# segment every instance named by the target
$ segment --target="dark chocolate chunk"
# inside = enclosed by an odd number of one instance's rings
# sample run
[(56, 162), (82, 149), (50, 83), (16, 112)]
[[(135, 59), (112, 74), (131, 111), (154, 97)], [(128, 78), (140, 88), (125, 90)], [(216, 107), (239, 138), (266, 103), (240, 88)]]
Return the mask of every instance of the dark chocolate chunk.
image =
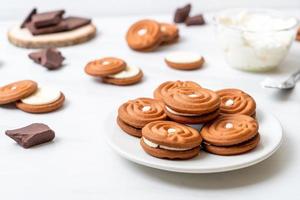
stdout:
[(20, 27), (23, 28), (25, 28), (28, 23), (31, 22), (32, 16), (36, 14), (37, 13), (37, 9), (35, 8), (33, 8), (27, 16), (22, 23)]
[(76, 17), (68, 17), (62, 20), (67, 24), (68, 30), (73, 30), (79, 28), (83, 26), (91, 23), (91, 20), (86, 18)]
[(41, 60), (42, 52), (40, 51), (36, 52), (33, 52), (28, 55), (30, 59), (31, 59), (35, 62), (39, 64), (41, 63)]
[(27, 26), (26, 26), (32, 34), (33, 35), (39, 35), (55, 33), (60, 32), (67, 31), (68, 29), (67, 24), (63, 22), (62, 20), (59, 24), (51, 26), (40, 28), (36, 28), (32, 22), (27, 24)]
[(32, 17), (32, 23), (35, 27), (36, 28), (40, 28), (49, 26), (56, 25), (60, 23), (62, 19), (62, 17), (65, 11), (63, 10), (59, 10), (55, 11), (47, 12), (36, 14), (33, 16)]
[(200, 25), (204, 25), (205, 23), (205, 21), (202, 14), (198, 15), (192, 17), (188, 17), (185, 22), (185, 23), (187, 26)]
[(185, 22), (185, 21), (189, 15), (189, 14), (191, 10), (191, 4), (187, 4), (187, 5), (181, 8), (176, 9), (176, 11), (174, 17), (174, 22), (177, 23), (181, 23)]
[(62, 65), (63, 60), (65, 59), (60, 52), (53, 48), (47, 48), (49, 49), (45, 49), (42, 53), (41, 60), (41, 64), (49, 69), (56, 69), (61, 67)]
[(33, 146), (48, 142), (53, 140), (55, 136), (55, 135), (54, 131), (50, 129), (47, 125), (40, 123), (35, 123), (28, 126), (21, 128), (12, 130), (8, 130), (4, 133), (8, 136), (14, 140), (20, 145), (25, 148), (29, 148)]
[(62, 63), (65, 58), (62, 55), (57, 49), (53, 48), (49, 48), (39, 51), (30, 53), (29, 56), (29, 58), (33, 60), (35, 62), (42, 65), (51, 70), (54, 69), (56, 69), (62, 66)]

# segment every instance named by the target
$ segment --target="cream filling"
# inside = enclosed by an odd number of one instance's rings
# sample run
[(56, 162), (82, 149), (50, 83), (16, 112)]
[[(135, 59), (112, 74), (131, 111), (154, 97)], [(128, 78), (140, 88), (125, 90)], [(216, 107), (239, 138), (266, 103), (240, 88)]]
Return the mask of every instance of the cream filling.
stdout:
[(175, 63), (190, 63), (199, 62), (202, 58), (202, 56), (197, 53), (193, 52), (189, 52), (181, 51), (183, 52), (179, 51), (181, 52), (173, 52), (168, 54), (165, 58), (167, 61)]
[(49, 104), (54, 102), (58, 100), (61, 96), (61, 92), (58, 90), (52, 88), (46, 87), (39, 87), (35, 93), (34, 93), (28, 97), (21, 99), (21, 102), (31, 105), (40, 105)]
[(166, 105), (166, 110), (171, 113), (176, 115), (187, 116), (201, 116), (198, 114), (192, 114), (180, 113), (173, 110), (167, 106)]
[(177, 151), (184, 151), (189, 150), (194, 148), (178, 148), (170, 147), (163, 145), (161, 145), (154, 143), (143, 137), (144, 138), (142, 138), (145, 144), (152, 148), (159, 148), (168, 150)]
[(130, 78), (136, 76), (140, 73), (140, 69), (138, 67), (132, 66), (128, 66), (125, 68), (126, 69), (116, 74), (110, 75), (107, 77), (119, 79), (126, 78)]

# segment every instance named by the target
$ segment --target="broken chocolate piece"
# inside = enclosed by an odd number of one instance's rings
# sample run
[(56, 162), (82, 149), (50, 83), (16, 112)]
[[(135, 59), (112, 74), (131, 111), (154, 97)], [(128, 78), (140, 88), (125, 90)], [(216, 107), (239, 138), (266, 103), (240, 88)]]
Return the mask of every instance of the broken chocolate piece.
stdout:
[(68, 30), (67, 24), (63, 21), (62, 20), (59, 24), (51, 26), (40, 28), (36, 28), (32, 22), (27, 24), (27, 26), (26, 26), (32, 34), (33, 35), (38, 35), (49, 34), (53, 33), (62, 32)]
[(202, 14), (200, 14), (192, 17), (188, 17), (185, 22), (186, 25), (188, 26), (197, 25), (201, 25), (205, 24), (205, 21)]
[(86, 18), (76, 17), (68, 17), (64, 19), (63, 18), (64, 24), (65, 22), (68, 28), (68, 30), (73, 30), (79, 28), (83, 26), (91, 23), (91, 20)]
[(37, 13), (37, 9), (35, 8), (33, 8), (28, 15), (24, 20), (22, 23), (20, 27), (23, 28), (25, 28), (28, 23), (31, 22), (32, 16), (36, 14)]
[(42, 65), (51, 70), (56, 69), (62, 66), (62, 63), (65, 58), (62, 55), (57, 49), (53, 48), (48, 48), (40, 51), (30, 53), (29, 56), (29, 58), (33, 60), (35, 62)]
[(40, 28), (49, 26), (56, 25), (60, 23), (62, 19), (62, 17), (65, 12), (64, 10), (59, 10), (55, 11), (47, 12), (36, 14), (33, 16), (32, 17), (32, 24), (33, 24), (35, 28)]
[(53, 48), (47, 48), (49, 49), (45, 49), (42, 53), (41, 60), (41, 64), (49, 69), (56, 69), (62, 66), (62, 63), (65, 58), (62, 56), (60, 52)]
[(14, 140), (21, 146), (25, 148), (29, 148), (33, 146), (48, 142), (53, 140), (55, 136), (55, 135), (54, 131), (50, 129), (47, 125), (40, 123), (35, 123), (28, 126), (21, 128), (12, 130), (8, 130), (4, 133), (8, 136)]
[(191, 10), (191, 4), (187, 4), (187, 5), (181, 8), (176, 9), (176, 11), (174, 17), (174, 22), (177, 23), (181, 23), (185, 22), (185, 21), (189, 15), (189, 14)]
[(35, 62), (39, 64), (41, 63), (41, 55), (42, 55), (41, 51), (37, 51), (39, 52), (33, 52), (28, 55), (30, 59), (31, 59)]

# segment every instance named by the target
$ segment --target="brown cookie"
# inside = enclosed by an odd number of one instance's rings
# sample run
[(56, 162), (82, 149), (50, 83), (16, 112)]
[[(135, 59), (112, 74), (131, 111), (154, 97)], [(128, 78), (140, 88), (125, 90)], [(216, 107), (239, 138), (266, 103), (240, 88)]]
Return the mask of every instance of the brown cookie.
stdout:
[(165, 57), (165, 61), (168, 66), (175, 69), (182, 70), (192, 70), (196, 69), (201, 68), (205, 61), (203, 57), (200, 55), (196, 53), (192, 52), (171, 52), (173, 53), (170, 53)]
[(230, 146), (242, 143), (249, 140), (258, 134), (258, 122), (253, 118), (249, 116), (245, 115), (231, 115), (229, 116), (222, 116), (210, 123), (205, 125), (202, 129), (200, 133), (204, 140), (209, 144), (217, 146)]
[(142, 129), (142, 133), (141, 144), (143, 148), (147, 153), (151, 155), (159, 158), (176, 159), (188, 159), (193, 157), (199, 154), (200, 149), (200, 145), (202, 141), (201, 136), (197, 130), (185, 125), (170, 121), (156, 121), (149, 123)]
[(177, 41), (179, 37), (179, 31), (178, 27), (174, 24), (164, 23), (160, 23), (160, 29), (162, 33), (163, 36), (162, 37), (163, 39), (162, 40), (163, 44), (169, 44)]
[(121, 59), (113, 57), (106, 57), (104, 58), (103, 58), (89, 62), (85, 67), (85, 72), (90, 75), (93, 76), (99, 77), (103, 77), (115, 74), (125, 70), (126, 66), (126, 62)]
[(139, 82), (143, 78), (143, 74), (142, 70), (136, 67), (130, 66), (126, 66), (126, 68), (122, 71), (116, 74), (110, 75), (102, 78), (103, 82), (118, 85), (131, 85)]
[[(150, 122), (160, 120), (165, 120), (167, 116), (166, 115), (164, 111), (162, 102), (159, 101), (154, 99), (148, 98), (137, 98), (139, 99), (131, 100), (121, 105), (118, 110), (118, 116), (122, 122), (133, 127), (133, 128), (140, 129)], [(129, 134), (133, 134), (130, 130)], [(122, 129), (126, 132), (125, 128)]]
[(296, 40), (300, 41), (300, 29), (299, 27), (296, 35)]
[(219, 109), (218, 109), (215, 111), (207, 114), (199, 115), (190, 115), (186, 116), (181, 113), (178, 113), (171, 109), (167, 107), (165, 107), (165, 112), (169, 118), (176, 122), (186, 124), (199, 124), (206, 123), (213, 120), (219, 116)]
[(202, 144), (203, 149), (208, 152), (211, 153), (219, 155), (227, 156), (234, 155), (242, 154), (248, 152), (253, 149), (257, 146), (260, 140), (260, 135), (258, 134), (249, 140), (239, 144), (231, 146), (218, 146), (212, 145), (208, 143), (204, 142)]
[(160, 44), (162, 40), (162, 34), (160, 30), (160, 24), (153, 20), (144, 19), (146, 20), (141, 20), (133, 24), (129, 29), (126, 35), (126, 39), (129, 47), (134, 50), (139, 51), (151, 51), (157, 48)]
[(184, 87), (197, 87), (201, 88), (202, 87), (198, 84), (192, 81), (168, 81), (161, 84), (155, 89), (154, 94), (154, 98), (158, 99), (162, 99), (162, 97), (166, 95), (169, 91), (175, 89), (175, 88)]
[(37, 83), (33, 81), (29, 80), (21, 80), (23, 81), (19, 81), (0, 87), (0, 105), (5, 104), (11, 103), (17, 101), (30, 95), (36, 91), (37, 89)]
[(118, 117), (117, 118), (117, 123), (122, 130), (127, 133), (133, 136), (137, 137), (141, 137), (142, 135), (142, 129), (140, 128), (136, 128), (128, 124), (123, 121)]
[(238, 89), (225, 89), (221, 90), (215, 92), (220, 96), (221, 100), (220, 110), (220, 114), (224, 115), (241, 114), (252, 116), (255, 116), (256, 105), (255, 101), (251, 96), (244, 92)]
[(17, 102), (16, 103), (17, 108), (18, 108), (26, 112), (33, 113), (46, 113), (54, 111), (62, 107), (65, 100), (65, 97), (63, 93), (57, 90), (56, 90), (49, 88), (42, 88), (40, 87), (35, 93), (30, 96), (24, 98)]

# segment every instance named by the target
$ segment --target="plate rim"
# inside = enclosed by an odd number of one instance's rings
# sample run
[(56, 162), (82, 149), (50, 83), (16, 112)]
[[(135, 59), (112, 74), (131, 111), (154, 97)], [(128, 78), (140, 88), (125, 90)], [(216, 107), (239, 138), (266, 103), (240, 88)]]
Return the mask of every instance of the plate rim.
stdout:
[[(258, 110), (263, 113), (266, 113), (275, 120), (278, 124), (280, 128), (280, 138), (278, 143), (270, 152), (263, 156), (257, 159), (233, 166), (229, 166), (221, 168), (207, 168), (199, 170), (191, 169), (190, 168), (182, 169), (164, 164), (159, 165), (155, 163), (151, 163), (151, 164), (143, 159), (136, 159), (136, 157), (125, 151), (117, 145), (115, 145), (109, 137), (109, 134), (105, 134), (105, 136), (106, 140), (109, 145), (117, 154), (126, 159), (137, 164), (141, 165), (155, 169), (158, 169), (164, 171), (168, 171), (180, 173), (201, 174), (216, 173), (227, 172), (245, 168), (252, 166), (261, 162), (265, 160), (274, 154), (280, 147), (282, 143), (283, 137), (283, 128), (281, 123), (277, 117), (266, 109), (263, 109), (259, 108)], [(115, 116), (115, 113), (111, 113), (107, 116)], [(105, 123), (107, 124), (111, 124), (111, 122), (109, 123)]]

